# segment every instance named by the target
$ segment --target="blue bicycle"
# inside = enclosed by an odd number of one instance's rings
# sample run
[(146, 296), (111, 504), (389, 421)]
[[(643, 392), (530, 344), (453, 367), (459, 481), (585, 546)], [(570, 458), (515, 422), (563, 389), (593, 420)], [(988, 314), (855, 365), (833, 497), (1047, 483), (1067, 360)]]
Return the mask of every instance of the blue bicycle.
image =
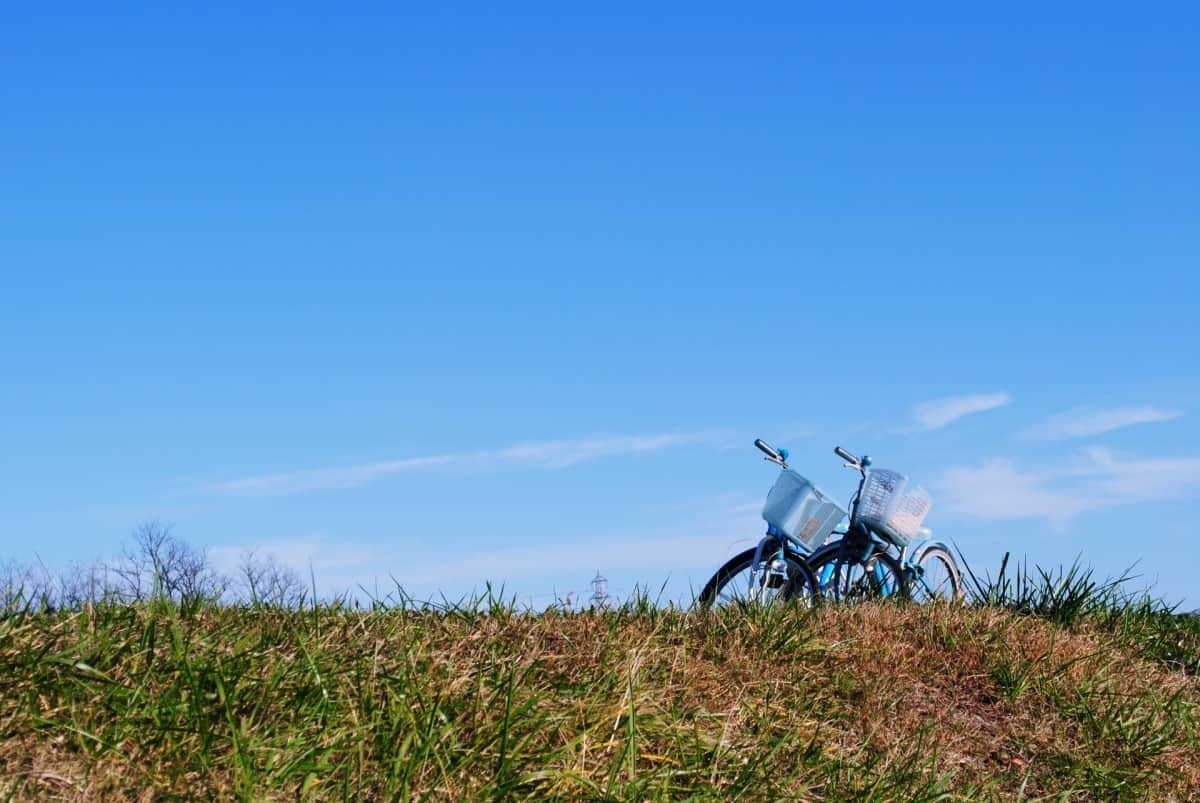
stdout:
[(837, 446), (834, 452), (844, 460), (846, 466), (860, 472), (860, 482), (852, 500), (848, 527), (806, 557), (824, 596), (838, 602), (851, 602), (864, 599), (904, 596), (920, 602), (958, 599), (963, 595), (961, 573), (947, 546), (932, 539), (932, 531), (921, 525), (932, 504), (928, 494), (921, 488), (908, 489), (905, 475), (893, 471), (872, 469), (870, 456), (856, 457)]
[(768, 520), (767, 532), (757, 545), (734, 556), (721, 566), (700, 592), (698, 602), (704, 608), (752, 603), (762, 604), (777, 601), (793, 601), (811, 605), (820, 598), (820, 585), (806, 558), (815, 546), (821, 544), (845, 513), (799, 475), (786, 467), (787, 450), (776, 450), (759, 439), (754, 444), (767, 455), (767, 460), (777, 463), (784, 469), (768, 496), (763, 516)]

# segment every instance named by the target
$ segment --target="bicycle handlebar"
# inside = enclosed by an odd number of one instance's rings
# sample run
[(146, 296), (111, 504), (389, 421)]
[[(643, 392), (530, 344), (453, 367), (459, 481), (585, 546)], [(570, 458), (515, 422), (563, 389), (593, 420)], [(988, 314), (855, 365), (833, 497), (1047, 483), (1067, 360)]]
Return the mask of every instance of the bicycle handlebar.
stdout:
[(754, 445), (771, 459), (777, 461), (782, 461), (782, 457), (778, 451), (761, 439), (755, 439)]
[(848, 463), (852, 464), (856, 467), (860, 464), (860, 460), (838, 445), (834, 450), (835, 454), (836, 454)]

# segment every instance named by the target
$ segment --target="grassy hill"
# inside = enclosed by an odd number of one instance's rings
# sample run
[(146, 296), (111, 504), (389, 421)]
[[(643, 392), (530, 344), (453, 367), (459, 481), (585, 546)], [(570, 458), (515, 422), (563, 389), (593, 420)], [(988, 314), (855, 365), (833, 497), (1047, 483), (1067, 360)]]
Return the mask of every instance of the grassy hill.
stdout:
[(187, 612), (167, 603), (89, 607), (75, 612), (10, 615), (0, 620), (0, 796), (15, 798), (453, 799), (518, 798), (607, 799), (1033, 799), (1073, 792), (1075, 799), (1200, 799), (1200, 623), (1145, 605), (1070, 607), (1042, 596), (1043, 610), (1024, 610), (1016, 603), (974, 607), (895, 604), (689, 612), (636, 602), (616, 611), (520, 613), (505, 605), (359, 611), (333, 606), (301, 611), (247, 607), (209, 607)]

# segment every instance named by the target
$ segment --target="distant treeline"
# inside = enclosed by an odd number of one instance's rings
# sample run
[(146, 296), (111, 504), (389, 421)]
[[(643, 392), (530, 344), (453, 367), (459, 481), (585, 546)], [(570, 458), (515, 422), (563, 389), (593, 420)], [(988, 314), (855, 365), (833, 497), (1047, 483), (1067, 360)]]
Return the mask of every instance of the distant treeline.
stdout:
[(245, 604), (295, 609), (312, 599), (313, 593), (292, 568), (280, 564), (272, 555), (250, 550), (243, 552), (233, 573), (220, 572), (213, 564), (207, 549), (195, 546), (175, 535), (170, 526), (152, 520), (136, 527), (116, 559), (86, 563), (74, 563), (63, 569), (51, 569), (41, 562), (26, 565), (13, 561), (0, 563), (0, 613), (78, 610), (90, 605), (168, 600), (185, 608), (216, 604)]

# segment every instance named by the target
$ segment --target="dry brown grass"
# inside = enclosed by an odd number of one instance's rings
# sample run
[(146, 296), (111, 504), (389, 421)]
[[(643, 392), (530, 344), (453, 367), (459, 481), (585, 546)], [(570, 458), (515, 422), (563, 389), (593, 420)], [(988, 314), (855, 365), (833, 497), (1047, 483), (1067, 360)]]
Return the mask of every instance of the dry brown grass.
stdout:
[(220, 610), (189, 618), (146, 608), (0, 621), (0, 788), (17, 798), (111, 800), (181, 797), (262, 799), (411, 798), (470, 800), (491, 797), (590, 799), (726, 798), (875, 799), (1038, 798), (1075, 790), (1077, 798), (1195, 799), (1200, 788), (1200, 744), (1196, 729), (1200, 690), (1195, 677), (1146, 661), (1095, 629), (1068, 631), (1045, 621), (991, 609), (883, 604), (818, 610), (688, 612), (652, 610), (530, 616), (494, 609), (487, 615), (468, 612), (303, 613)]

